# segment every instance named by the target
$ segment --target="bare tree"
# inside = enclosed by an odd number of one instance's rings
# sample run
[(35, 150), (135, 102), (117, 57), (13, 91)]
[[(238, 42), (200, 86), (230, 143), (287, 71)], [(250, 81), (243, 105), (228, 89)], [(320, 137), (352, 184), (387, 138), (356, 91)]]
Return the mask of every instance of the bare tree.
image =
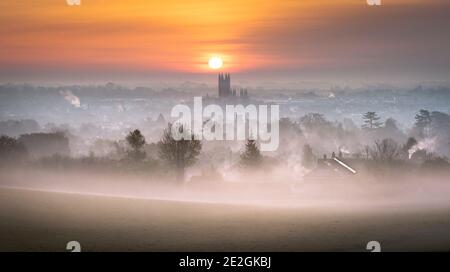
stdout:
[(184, 176), (185, 168), (195, 163), (197, 157), (200, 153), (202, 146), (201, 141), (194, 139), (194, 135), (190, 135), (189, 139), (183, 139), (177, 140), (173, 137), (172, 130), (177, 129), (182, 135), (185, 129), (184, 126), (174, 127), (169, 123), (167, 128), (164, 130), (162, 138), (158, 143), (159, 155), (162, 160), (174, 166), (176, 171), (176, 178), (178, 182), (184, 182)]
[(389, 162), (394, 160), (400, 154), (400, 150), (399, 146), (394, 140), (387, 138), (380, 141), (375, 141), (375, 144), (373, 149), (372, 150), (371, 155), (374, 160), (382, 161), (386, 161)]

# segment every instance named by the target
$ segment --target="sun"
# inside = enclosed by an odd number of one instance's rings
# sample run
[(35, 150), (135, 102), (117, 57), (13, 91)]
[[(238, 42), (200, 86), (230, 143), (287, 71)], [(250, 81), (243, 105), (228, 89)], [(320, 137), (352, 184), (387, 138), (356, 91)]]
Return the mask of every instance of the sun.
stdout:
[(218, 69), (222, 67), (223, 66), (223, 62), (221, 58), (219, 57), (211, 57), (209, 60), (208, 64), (210, 68), (214, 69)]

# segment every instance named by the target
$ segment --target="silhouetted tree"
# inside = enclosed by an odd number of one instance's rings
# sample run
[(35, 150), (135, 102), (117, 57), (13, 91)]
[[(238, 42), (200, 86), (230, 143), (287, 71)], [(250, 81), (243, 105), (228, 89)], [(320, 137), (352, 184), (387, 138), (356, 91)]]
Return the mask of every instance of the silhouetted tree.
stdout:
[(197, 157), (200, 153), (202, 146), (201, 141), (194, 139), (194, 135), (190, 134), (188, 139), (181, 138), (183, 139), (178, 140), (173, 137), (173, 130), (178, 129), (179, 134), (183, 134), (185, 129), (184, 126), (175, 127), (169, 123), (167, 128), (164, 130), (162, 138), (158, 143), (159, 155), (162, 160), (176, 167), (176, 178), (178, 182), (184, 182), (184, 176), (185, 168), (195, 163)]
[(398, 142), (404, 142), (408, 136), (404, 134), (404, 132), (399, 128), (399, 124), (395, 119), (391, 118), (387, 118), (384, 123), (384, 126), (380, 127), (376, 132), (377, 134), (377, 138), (390, 138)]
[(145, 138), (137, 128), (136, 130), (132, 131), (127, 135), (126, 140), (132, 149), (132, 151), (130, 154), (132, 158), (137, 160), (145, 158), (145, 154), (146, 155), (144, 151), (140, 151), (145, 144), (146, 143)]
[(379, 128), (382, 124), (383, 123), (379, 122), (380, 118), (376, 113), (377, 112), (365, 112), (367, 113), (363, 114), (363, 119), (364, 123), (362, 127), (368, 129), (374, 129)]
[(70, 147), (68, 138), (64, 132), (55, 132), (53, 133), (34, 133), (21, 135), (18, 139), (18, 141), (24, 144), (29, 153), (30, 157), (49, 157), (57, 154), (63, 157), (70, 155)]
[(415, 126), (418, 132), (420, 137), (424, 137), (426, 133), (426, 129), (429, 128), (430, 125), (432, 121), (432, 117), (431, 113), (428, 110), (422, 109), (416, 114), (415, 118), (416, 122), (415, 121)]
[(19, 160), (25, 159), (28, 154), (27, 150), (24, 144), (19, 142), (14, 138), (3, 135), (0, 138), (0, 161), (7, 162), (13, 162)]
[(300, 118), (300, 123), (304, 128), (309, 129), (316, 129), (325, 128), (325, 129), (331, 126), (333, 124), (332, 123), (325, 119), (325, 118), (322, 114), (316, 113), (308, 113)]
[(394, 140), (387, 138), (380, 141), (375, 141), (374, 149), (372, 150), (371, 154), (373, 159), (375, 160), (389, 162), (395, 159), (399, 154), (399, 146)]
[(244, 152), (241, 155), (241, 162), (244, 166), (248, 166), (253, 167), (260, 165), (262, 160), (262, 155), (261, 157), (260, 151), (255, 140), (248, 139), (246, 143)]
[(387, 120), (386, 118), (385, 124), (385, 128), (389, 130), (389, 131), (393, 131), (398, 130), (398, 129), (397, 121), (396, 120), (392, 118), (388, 118)]

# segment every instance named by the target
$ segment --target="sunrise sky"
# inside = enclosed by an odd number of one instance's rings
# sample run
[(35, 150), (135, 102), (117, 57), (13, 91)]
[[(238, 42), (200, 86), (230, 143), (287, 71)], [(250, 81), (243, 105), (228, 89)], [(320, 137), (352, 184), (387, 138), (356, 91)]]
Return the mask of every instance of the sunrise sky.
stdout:
[(26, 81), (30, 79), (57, 81), (56, 78), (76, 79), (81, 78), (130, 78), (156, 76), (175, 77), (185, 77), (218, 73), (208, 68), (208, 59), (212, 56), (220, 56), (224, 62), (223, 71), (256, 77), (334, 79), (386, 79), (394, 77), (405, 79), (446, 79), (450, 74), (450, 1), (442, 0), (384, 0), (381, 7), (369, 7), (364, 0), (289, 0), (283, 1), (241, 0), (82, 0), (81, 6), (68, 6), (65, 0), (15, 0), (0, 2), (0, 81), (5, 82)]

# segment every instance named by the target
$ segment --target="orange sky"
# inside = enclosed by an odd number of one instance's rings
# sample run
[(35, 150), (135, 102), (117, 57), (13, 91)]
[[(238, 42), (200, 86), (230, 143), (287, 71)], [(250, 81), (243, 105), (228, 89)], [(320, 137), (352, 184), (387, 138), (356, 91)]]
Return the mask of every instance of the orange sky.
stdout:
[(119, 65), (134, 69), (141, 68), (179, 70), (198, 70), (207, 69), (205, 64), (211, 55), (220, 55), (230, 69), (242, 69), (263, 64), (271, 61), (254, 54), (238, 41), (252, 27), (288, 14), (297, 1), (287, 1), (282, 6), (273, 1), (209, 0), (182, 1), (164, 0), (130, 0), (126, 1), (112, 0), (84, 0), (80, 7), (71, 7), (65, 4), (65, 0), (44, 0), (38, 1), (18, 0), (0, 3), (0, 16), (2, 20), (0, 31), (3, 37), (8, 37), (2, 46), (3, 61), (14, 63), (62, 66), (80, 66), (89, 65), (100, 66)]
[[(434, 12), (449, 7), (441, 0), (384, 0), (384, 6), (376, 10), (367, 6), (364, 0), (303, 0), (264, 1), (264, 0), (83, 0), (79, 7), (68, 6), (65, 0), (14, 0), (0, 2), (0, 71), (7, 71), (9, 68), (19, 72), (21, 69), (54, 71), (88, 70), (168, 71), (170, 72), (202, 73), (210, 72), (206, 64), (209, 57), (215, 55), (221, 56), (225, 64), (223, 69), (232, 72), (275, 69), (337, 68), (338, 67), (379, 67), (381, 53), (400, 55), (393, 66), (408, 64), (408, 59), (415, 54), (420, 58), (425, 58), (429, 49), (431, 51), (445, 49), (441, 42), (448, 43), (448, 38), (441, 38), (439, 43), (431, 41), (440, 36), (433, 25), (450, 28), (449, 21)], [(425, 22), (423, 29), (418, 28), (417, 40), (411, 34), (408, 22), (418, 23), (413, 17), (419, 14), (419, 19), (436, 20), (436, 22)], [(423, 7), (430, 9), (421, 19), (419, 13)], [(445, 63), (436, 63), (448, 67)]]

